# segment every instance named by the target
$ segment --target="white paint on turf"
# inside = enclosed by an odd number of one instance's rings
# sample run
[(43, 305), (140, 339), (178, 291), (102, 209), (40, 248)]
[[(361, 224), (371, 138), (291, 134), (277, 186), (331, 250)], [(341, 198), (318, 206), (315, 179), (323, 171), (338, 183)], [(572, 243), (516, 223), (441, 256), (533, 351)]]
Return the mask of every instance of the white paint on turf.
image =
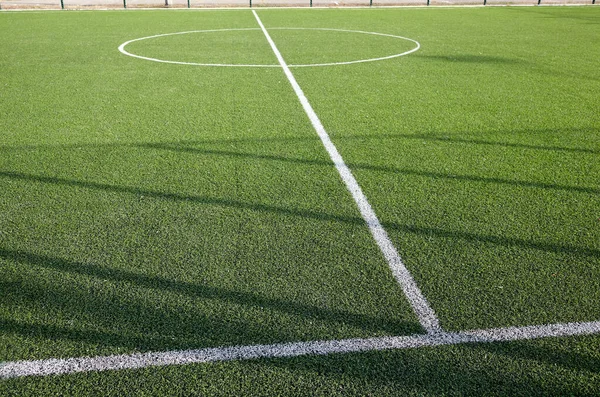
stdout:
[(131, 43), (144, 40), (168, 36), (181, 35), (195, 33), (206, 33), (230, 31), (243, 31), (260, 30), (256, 28), (232, 28), (230, 29), (197, 30), (163, 34), (148, 36), (130, 40), (123, 43), (118, 47), (118, 50), (125, 55), (145, 60), (162, 63), (176, 64), (180, 65), (203, 66), (226, 67), (280, 67), (277, 65), (241, 64), (208, 63), (198, 63), (166, 60), (155, 58), (147, 57), (131, 53), (124, 48)]
[(328, 31), (365, 34), (388, 37), (406, 40), (414, 43), (416, 46), (410, 50), (404, 52), (381, 57), (369, 58), (357, 60), (341, 62), (322, 63), (312, 64), (293, 64), (287, 66), (291, 68), (306, 67), (320, 67), (325, 66), (346, 65), (378, 61), (396, 58), (410, 54), (419, 50), (421, 44), (417, 41), (406, 37), (395, 35), (381, 33), (356, 30), (325, 28), (301, 28), (277, 27), (275, 28), (269, 28), (269, 30), (305, 30)]
[(596, 334), (600, 334), (600, 321), (595, 322), (571, 323), (521, 327), (514, 327), (455, 332), (441, 332), (433, 334), (324, 341), (286, 343), (267, 345), (239, 346), (211, 348), (193, 350), (145, 353), (107, 356), (8, 362), (0, 363), (0, 379), (4, 379), (28, 376), (42, 376), (94, 371), (116, 370), (142, 368), (157, 366), (178, 365), (252, 359), (294, 357), (308, 355), (323, 355), (397, 349), (408, 349), (468, 343), (506, 342), (551, 337), (559, 337)]
[[(395, 336), (360, 339), (282, 343), (278, 344), (223, 347), (179, 351), (157, 352), (91, 357), (4, 362), (0, 363), (0, 379), (30, 376), (56, 375), (83, 372), (141, 368), (159, 366), (266, 358), (275, 358), (346, 353), (439, 346), (467, 343), (505, 342), (540, 338), (600, 334), (600, 321), (486, 329), (457, 332), (445, 332), (439, 327), (438, 320), (406, 268), (355, 179), (331, 140), (257, 14), (253, 11), (256, 19), (307, 114), (347, 187), (351, 193), (373, 235), (424, 327), (429, 333), (409, 336)], [(123, 51), (126, 42), (118, 48)]]
[[(148, 36), (130, 40), (123, 43), (118, 47), (119, 51), (125, 55), (149, 61), (173, 64), (195, 66), (233, 67), (279, 68), (280, 64), (237, 64), (215, 63), (202, 63), (188, 62), (169, 60), (147, 57), (129, 52), (125, 47), (131, 43), (151, 39), (169, 36), (190, 34), (197, 33), (209, 33), (233, 31), (257, 31), (261, 29), (257, 28), (229, 28), (227, 29), (197, 30), (163, 34)], [(420, 49), (420, 44), (415, 40), (401, 36), (381, 33), (355, 30), (324, 28), (295, 28), (269, 28), (273, 30), (296, 30), (329, 31), (336, 32), (355, 33), (395, 38), (413, 42), (416, 46), (410, 50), (400, 53), (379, 57), (340, 62), (288, 65), (288, 67), (319, 67), (341, 65), (346, 65), (391, 59), (407, 55)]]
[(256, 12), (252, 10), (254, 15), (285, 74), (292, 86), (303, 108), (331, 158), (342, 179), (355, 201), (374, 238), (387, 261), (395, 278), (400, 284), (408, 300), (415, 312), (422, 326), (428, 333), (441, 332), (437, 317), (402, 261), (398, 253), (355, 178), (346, 164), (324, 128), (319, 118), (312, 107), (265, 27)]

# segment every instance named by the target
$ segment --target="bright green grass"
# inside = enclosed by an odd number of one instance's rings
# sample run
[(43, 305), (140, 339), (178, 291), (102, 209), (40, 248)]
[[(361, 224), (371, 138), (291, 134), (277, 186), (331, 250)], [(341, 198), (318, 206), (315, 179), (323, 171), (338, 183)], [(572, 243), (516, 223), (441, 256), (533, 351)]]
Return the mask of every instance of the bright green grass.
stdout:
[[(126, 50), (132, 54), (167, 61), (209, 64), (266, 65), (279, 65), (271, 52), (253, 51), (255, 47), (265, 47), (264, 33), (258, 28), (251, 30), (221, 30), (201, 31), (206, 29), (197, 28), (201, 30), (183, 34), (169, 35), (136, 41), (127, 45)], [(313, 29), (290, 29), (274, 27), (270, 29), (272, 37), (278, 42), (285, 40), (286, 62), (291, 65), (343, 62), (362, 60), (389, 56), (407, 51), (416, 47), (414, 42), (401, 38), (369, 34), (369, 32), (349, 32)]]
[[(116, 49), (125, 40), (156, 34), (201, 29), (257, 28), (250, 11), (1, 13), (0, 98), (0, 361), (288, 341), (409, 334), (422, 331), (280, 69), (203, 68), (153, 63), (123, 56)], [(383, 62), (326, 68), (294, 69), (294, 73), (446, 329), (457, 329), (599, 320), (600, 316), (600, 133), (598, 60), (600, 11), (593, 7), (551, 8), (355, 10), (259, 10), (266, 27), (321, 27), (390, 33), (419, 40), (423, 49), (409, 56)], [(321, 394), (479, 393), (496, 389), (498, 393), (589, 394), (598, 388), (598, 337), (588, 337), (286, 360), (271, 360), (15, 380), (3, 383), (6, 390), (73, 394), (93, 391), (123, 393), (134, 387), (151, 394), (174, 390), (230, 394), (300, 394), (314, 387)], [(273, 30), (271, 34), (288, 63), (336, 62), (405, 51), (413, 46), (393, 39), (337, 33)], [(229, 32), (211, 42), (199, 33), (188, 43), (183, 36), (134, 45), (141, 55), (195, 62), (275, 64), (276, 60), (263, 37), (254, 31), (242, 36)]]
[[(445, 327), (459, 329), (596, 320), (600, 317), (600, 114), (598, 110), (600, 43), (600, 9), (559, 9), (510, 8), (494, 9), (327, 11), (313, 14), (313, 19), (299, 17), (308, 13), (262, 12), (265, 26), (299, 25), (341, 27), (403, 35), (420, 41), (422, 50), (398, 60), (341, 68), (299, 69), (294, 73), (361, 185)], [(286, 37), (276, 37), (284, 57), (288, 58)]]
[[(416, 333), (421, 329), (355, 207), (279, 69), (194, 68), (157, 64), (123, 56), (116, 49), (125, 40), (158, 32), (234, 26), (256, 27), (251, 13), (94, 13), (2, 14), (5, 44), (16, 51), (2, 54), (3, 90), (1, 126), (0, 261), (3, 298), (0, 305), (0, 358), (6, 360), (93, 355), (108, 353)], [(253, 53), (272, 58), (267, 42), (252, 39)]]
[[(264, 48), (264, 35), (260, 29), (254, 30), (221, 30), (205, 32), (192, 32), (187, 34), (171, 35), (138, 41), (128, 44), (126, 48), (128, 52), (138, 55), (157, 59), (181, 62), (224, 64), (245, 64), (272, 65), (276, 64), (273, 54)], [(197, 30), (203, 30), (201, 24)], [(261, 51), (254, 51), (258, 47)]]

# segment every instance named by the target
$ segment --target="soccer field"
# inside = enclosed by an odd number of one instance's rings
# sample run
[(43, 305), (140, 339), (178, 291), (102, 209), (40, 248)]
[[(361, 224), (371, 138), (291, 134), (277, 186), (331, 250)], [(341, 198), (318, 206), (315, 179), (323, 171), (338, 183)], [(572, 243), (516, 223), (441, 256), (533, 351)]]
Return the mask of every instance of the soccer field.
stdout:
[(600, 385), (600, 8), (592, 7), (186, 10), (0, 12), (0, 395), (132, 394), (285, 395), (596, 394)]

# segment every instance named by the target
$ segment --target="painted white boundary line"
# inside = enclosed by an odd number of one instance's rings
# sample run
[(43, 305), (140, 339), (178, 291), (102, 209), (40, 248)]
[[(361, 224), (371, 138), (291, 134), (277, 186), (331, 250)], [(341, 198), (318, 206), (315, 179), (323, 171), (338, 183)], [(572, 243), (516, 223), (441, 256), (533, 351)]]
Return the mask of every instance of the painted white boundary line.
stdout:
[[(279, 68), (280, 64), (234, 64), (212, 63), (203, 63), (176, 61), (147, 57), (129, 52), (124, 48), (131, 43), (144, 40), (162, 37), (198, 33), (210, 33), (232, 31), (253, 31), (260, 30), (260, 28), (228, 28), (224, 29), (198, 30), (160, 34), (133, 39), (122, 43), (117, 49), (125, 55), (144, 60), (162, 63), (197, 66), (214, 67), (243, 67), (272, 68)], [(415, 40), (401, 36), (382, 33), (356, 30), (339, 29), (329, 28), (298, 28), (283, 27), (279, 28), (269, 28), (272, 30), (299, 30), (326, 31), (363, 34), (395, 38), (413, 42), (417, 46), (405, 52), (379, 57), (362, 59), (350, 61), (309, 64), (288, 65), (288, 67), (318, 67), (354, 64), (379, 61), (396, 58), (410, 54), (420, 49), (420, 43)]]
[(403, 263), (397, 251), (380, 222), (355, 178), (339, 153), (299, 85), (256, 12), (252, 10), (254, 15), (266, 38), (270, 45), (312, 124), (340, 175), (355, 201), (374, 238), (387, 261), (394, 276), (401, 286), (408, 300), (416, 314), (420, 323), (428, 333), (441, 332), (438, 319), (424, 296), (415, 282), (412, 276)]
[(452, 333), (441, 332), (434, 334), (325, 341), (286, 343), (267, 345), (238, 346), (179, 351), (175, 351), (92, 357), (22, 361), (0, 363), (0, 379), (4, 379), (29, 376), (42, 376), (94, 371), (118, 370), (173, 365), (178, 365), (264, 358), (280, 358), (310, 355), (319, 355), (427, 347), (468, 343), (479, 343), (502, 342), (543, 338), (596, 334), (600, 334), (600, 321), (595, 322), (555, 324), (548, 325), (477, 330)]

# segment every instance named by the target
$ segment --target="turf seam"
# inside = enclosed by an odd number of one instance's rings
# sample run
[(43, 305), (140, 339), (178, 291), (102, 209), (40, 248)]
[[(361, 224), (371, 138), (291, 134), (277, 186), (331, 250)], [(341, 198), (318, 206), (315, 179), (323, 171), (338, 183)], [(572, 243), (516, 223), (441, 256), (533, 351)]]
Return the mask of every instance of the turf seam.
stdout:
[(323, 355), (406, 349), (464, 344), (503, 342), (544, 338), (600, 334), (600, 321), (590, 322), (563, 323), (532, 326), (484, 329), (455, 332), (443, 332), (405, 336), (392, 336), (358, 339), (282, 343), (266, 345), (257, 345), (222, 347), (190, 350), (141, 353), (119, 355), (5, 362), (0, 364), (0, 379), (5, 379), (32, 376), (44, 376), (96, 371), (135, 369), (151, 367), (260, 359), (285, 358), (313, 355)]
[(438, 318), (403, 262), (401, 258), (367, 199), (358, 183), (330, 138), (316, 113), (309, 102), (277, 47), (256, 12), (251, 10), (255, 17), (285, 74), (293, 88), (304, 110), (311, 122), (347, 188), (351, 194), (361, 214), (376, 242), (384, 256), (395, 278), (400, 285), (410, 304), (418, 318), (421, 325), (428, 333), (437, 333), (443, 331), (440, 327)]

